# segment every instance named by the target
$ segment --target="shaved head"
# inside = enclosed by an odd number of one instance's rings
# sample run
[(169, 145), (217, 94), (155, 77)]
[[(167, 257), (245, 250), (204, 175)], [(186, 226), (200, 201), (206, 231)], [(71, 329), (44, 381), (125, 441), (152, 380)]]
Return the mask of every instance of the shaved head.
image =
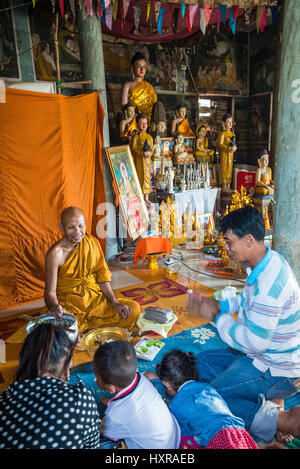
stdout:
[(61, 216), (61, 223), (64, 227), (67, 224), (70, 219), (70, 218), (83, 216), (85, 218), (83, 211), (79, 208), (74, 206), (69, 206), (62, 211)]

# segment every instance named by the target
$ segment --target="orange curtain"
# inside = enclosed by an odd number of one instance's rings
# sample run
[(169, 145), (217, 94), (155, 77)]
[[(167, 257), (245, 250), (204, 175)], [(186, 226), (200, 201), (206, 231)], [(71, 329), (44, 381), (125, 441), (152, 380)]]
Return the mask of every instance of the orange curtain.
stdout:
[[(58, 226), (61, 211), (66, 207), (72, 205), (78, 206), (84, 211), (87, 221), (87, 230), (96, 236), (96, 225), (100, 217), (96, 215), (97, 206), (105, 201), (102, 159), (103, 138), (102, 133), (104, 112), (98, 92), (71, 97), (11, 89), (6, 89), (6, 103), (0, 104), (0, 310), (43, 298), (45, 273), (44, 269), (45, 255), (48, 248), (62, 236)], [(105, 253), (105, 239), (100, 239), (102, 246)]]

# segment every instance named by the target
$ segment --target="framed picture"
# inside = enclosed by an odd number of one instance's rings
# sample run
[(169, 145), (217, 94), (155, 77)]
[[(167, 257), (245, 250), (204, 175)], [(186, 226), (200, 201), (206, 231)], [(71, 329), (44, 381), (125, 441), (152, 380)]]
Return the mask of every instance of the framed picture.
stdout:
[(214, 164), (209, 164), (208, 167), (209, 167), (210, 177), (210, 182), (211, 186), (217, 186), (217, 180), (216, 165)]
[(143, 234), (148, 231), (149, 219), (148, 213), (136, 171), (129, 145), (121, 145), (123, 146), (110, 147), (105, 149), (115, 185), (115, 189), (119, 198), (119, 201), (125, 222), (126, 222), (128, 234), (131, 240), (134, 241)]

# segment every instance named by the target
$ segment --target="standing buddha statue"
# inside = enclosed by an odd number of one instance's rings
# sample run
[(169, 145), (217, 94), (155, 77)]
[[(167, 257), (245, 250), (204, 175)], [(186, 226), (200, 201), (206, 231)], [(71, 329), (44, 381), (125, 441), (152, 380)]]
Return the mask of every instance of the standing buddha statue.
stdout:
[(222, 120), (222, 124), (223, 130), (219, 133), (217, 141), (217, 146), (219, 150), (220, 154), (220, 165), (221, 181), (222, 191), (228, 193), (232, 192), (230, 187), (232, 180), (233, 161), (234, 157), (234, 153), (237, 149), (234, 132), (232, 131), (232, 127), (233, 123), (231, 114), (228, 113), (223, 116)]

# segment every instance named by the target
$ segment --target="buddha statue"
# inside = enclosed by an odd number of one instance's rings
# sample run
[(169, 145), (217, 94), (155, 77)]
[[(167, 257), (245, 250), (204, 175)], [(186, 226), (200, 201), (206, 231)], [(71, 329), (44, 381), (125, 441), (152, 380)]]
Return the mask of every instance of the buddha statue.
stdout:
[(158, 160), (160, 161), (163, 154), (163, 149), (161, 143), (161, 139), (159, 135), (156, 135), (155, 139), (154, 140), (154, 147), (153, 158), (154, 160)]
[(143, 114), (139, 114), (136, 118), (137, 127), (138, 131), (131, 139), (130, 146), (136, 170), (146, 205), (150, 205), (149, 195), (152, 191), (151, 182), (151, 159), (153, 152), (154, 147), (153, 144), (153, 139), (151, 135), (147, 133), (148, 122), (147, 117)]
[(133, 80), (125, 83), (122, 89), (122, 97), (121, 104), (123, 108), (129, 101), (133, 103), (138, 113), (144, 113), (149, 124), (151, 120), (153, 104), (157, 101), (157, 96), (151, 84), (144, 79), (146, 74), (147, 64), (145, 56), (142, 53), (138, 52), (132, 57), (131, 64), (131, 69), (133, 77)]
[(135, 109), (134, 105), (130, 102), (128, 102), (125, 106), (123, 110), (124, 114), (124, 118), (120, 121), (120, 137), (122, 138), (126, 138), (130, 141), (132, 136), (137, 132), (136, 117)]
[(214, 154), (214, 150), (208, 149), (208, 138), (206, 137), (207, 129), (207, 124), (203, 122), (199, 124), (198, 125), (196, 129), (196, 135), (195, 150), (194, 155), (197, 162), (205, 162), (212, 163), (213, 158)]
[(175, 136), (174, 141), (174, 149), (173, 147), (174, 155), (175, 163), (180, 164), (194, 162), (194, 160), (193, 156), (186, 151), (186, 147), (184, 143), (184, 137), (181, 133), (177, 133)]
[(171, 125), (171, 135), (174, 136), (178, 133), (180, 133), (185, 137), (195, 137), (194, 133), (190, 127), (188, 120), (186, 117), (186, 106), (183, 104), (181, 104), (177, 106), (176, 111), (176, 117), (172, 120)]
[(256, 171), (255, 186), (255, 194), (260, 195), (272, 195), (274, 192), (274, 183), (272, 179), (272, 170), (268, 167), (269, 161), (269, 156), (267, 150), (264, 150), (259, 159), (258, 158), (258, 163), (259, 167)]
[(217, 144), (220, 154), (220, 171), (222, 191), (226, 193), (231, 193), (232, 191), (230, 187), (232, 180), (233, 161), (234, 157), (234, 153), (237, 149), (234, 132), (232, 130), (233, 123), (231, 114), (228, 113), (223, 116), (222, 121), (222, 131), (218, 134)]

